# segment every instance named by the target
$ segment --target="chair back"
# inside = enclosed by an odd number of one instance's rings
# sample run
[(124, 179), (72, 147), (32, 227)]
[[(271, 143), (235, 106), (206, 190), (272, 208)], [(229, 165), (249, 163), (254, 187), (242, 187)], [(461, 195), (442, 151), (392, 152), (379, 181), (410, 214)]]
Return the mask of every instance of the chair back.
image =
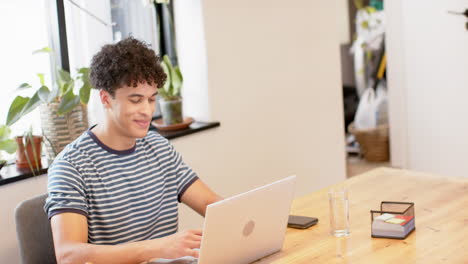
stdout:
[(17, 234), (22, 264), (57, 264), (55, 254), (51, 229), (49, 220), (43, 208), (48, 194), (43, 194), (22, 202), (15, 208), (15, 218)]

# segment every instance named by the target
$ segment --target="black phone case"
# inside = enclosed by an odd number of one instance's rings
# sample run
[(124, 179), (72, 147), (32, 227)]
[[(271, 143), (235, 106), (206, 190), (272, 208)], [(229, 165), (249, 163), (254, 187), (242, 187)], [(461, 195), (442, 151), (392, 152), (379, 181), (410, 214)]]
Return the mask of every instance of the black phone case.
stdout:
[(317, 224), (318, 220), (317, 218), (313, 217), (304, 216), (290, 215), (288, 221), (288, 227), (300, 229), (305, 229)]

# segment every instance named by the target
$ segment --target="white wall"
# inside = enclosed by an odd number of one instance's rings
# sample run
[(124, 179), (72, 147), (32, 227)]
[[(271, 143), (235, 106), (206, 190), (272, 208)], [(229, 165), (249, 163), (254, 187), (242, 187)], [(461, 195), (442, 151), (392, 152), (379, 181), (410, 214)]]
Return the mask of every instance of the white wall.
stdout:
[(209, 106), (209, 98), (207, 81), (207, 59), (205, 35), (203, 20), (203, 15), (202, 0), (178, 0), (173, 2), (175, 15), (174, 16), (176, 31), (176, 40), (179, 66), (184, 77), (184, 85), (182, 91), (182, 97), (185, 98), (183, 107), (184, 115), (192, 117), (196, 120), (202, 120), (207, 121), (211, 120)]
[[(345, 178), (345, 166), (343, 112), (339, 60), (339, 45), (334, 3), (330, 1), (296, 1), (294, 5), (285, 5), (283, 1), (232, 1), (204, 0), (203, 7), (208, 58), (208, 78), (211, 114), (213, 119), (221, 122), (221, 128), (174, 140), (174, 145), (205, 181), (223, 196), (229, 196), (292, 174), (298, 175), (297, 195), (302, 195)], [(201, 226), (202, 221), (184, 208), (181, 212), (181, 228)]]
[(388, 94), (389, 100), (390, 144), (391, 165), (394, 167), (405, 168), (409, 168), (408, 164), (407, 131), (407, 95), (405, 59), (406, 59), (406, 48), (404, 40), (404, 32), (405, 18), (402, 11), (403, 7), (402, 1), (389, 1), (385, 3), (385, 12), (387, 29), (386, 30), (387, 69), (387, 82), (389, 90)]
[[(297, 1), (294, 6), (285, 5), (283, 1), (232, 1), (204, 0), (203, 9), (208, 59), (209, 108), (213, 119), (221, 122), (221, 127), (173, 140), (175, 146), (185, 159), (210, 186), (223, 196), (229, 196), (292, 174), (298, 175), (297, 197), (325, 186), (345, 179), (345, 165), (343, 115), (339, 59), (338, 29), (335, 25), (335, 9), (333, 1)], [(13, 219), (13, 208), (21, 201), (46, 191), (46, 177), (42, 177), (0, 187), (0, 210), (3, 216), (0, 220), (4, 232), (0, 241), (0, 263), (19, 263)], [(201, 227), (202, 219), (182, 206), (180, 228)]]
[[(468, 177), (468, 164), (465, 160), (468, 155), (468, 123), (465, 119), (468, 115), (468, 105), (465, 100), (468, 96), (468, 76), (466, 72), (468, 65), (468, 33), (465, 29), (466, 18), (447, 14), (447, 10), (464, 11), (468, 6), (468, 0), (429, 1), (425, 0), (400, 1), (386, 1), (387, 16), (389, 20), (387, 37), (389, 81), (392, 163), (400, 167), (434, 173)], [(424, 6), (424, 12), (420, 12), (422, 6)]]

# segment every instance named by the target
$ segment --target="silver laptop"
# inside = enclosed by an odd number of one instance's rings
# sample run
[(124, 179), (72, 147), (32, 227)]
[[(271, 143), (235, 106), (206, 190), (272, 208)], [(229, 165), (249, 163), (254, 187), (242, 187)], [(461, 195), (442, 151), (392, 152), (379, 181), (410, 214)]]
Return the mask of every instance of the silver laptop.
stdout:
[(238, 264), (249, 263), (281, 250), (284, 241), (291, 204), (294, 196), (296, 176), (291, 176), (275, 182), (226, 199), (210, 205), (207, 208), (204, 224), (202, 239), (198, 262), (200, 264)]
[(206, 212), (200, 251), (198, 260), (192, 257), (186, 257), (170, 260), (162, 259), (150, 263), (152, 264), (239, 264), (250, 263), (281, 250), (284, 241), (291, 204), (294, 196), (296, 176), (291, 176), (272, 183), (209, 205)]

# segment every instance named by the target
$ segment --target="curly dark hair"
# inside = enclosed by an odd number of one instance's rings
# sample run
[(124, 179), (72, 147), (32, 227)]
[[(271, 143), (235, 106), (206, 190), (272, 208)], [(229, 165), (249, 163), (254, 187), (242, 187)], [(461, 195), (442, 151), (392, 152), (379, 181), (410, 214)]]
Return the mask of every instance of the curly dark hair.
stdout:
[(135, 87), (140, 83), (146, 82), (151, 85), (156, 84), (158, 88), (163, 86), (167, 77), (160, 64), (160, 59), (150, 47), (145, 43), (132, 37), (128, 37), (115, 44), (110, 44), (103, 46), (101, 50), (92, 58), (90, 78), (93, 87), (107, 91), (113, 96), (115, 96), (115, 90), (125, 85)]

